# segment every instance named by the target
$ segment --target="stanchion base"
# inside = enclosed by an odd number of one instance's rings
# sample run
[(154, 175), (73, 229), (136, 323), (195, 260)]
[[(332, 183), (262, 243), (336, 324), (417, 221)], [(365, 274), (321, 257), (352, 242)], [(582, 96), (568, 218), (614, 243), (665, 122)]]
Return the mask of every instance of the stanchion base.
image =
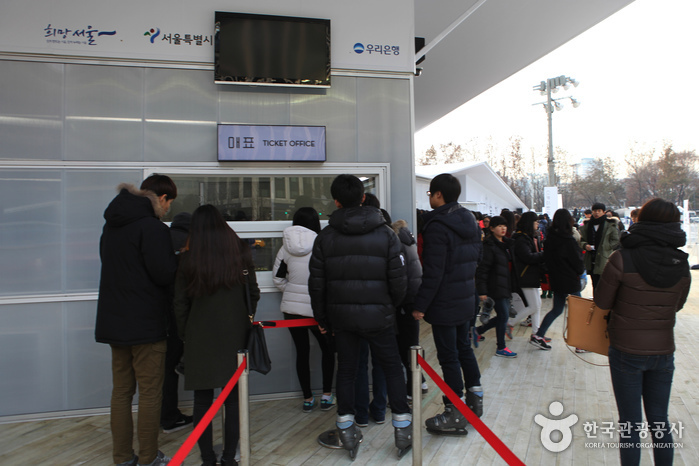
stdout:
[(344, 448), (340, 439), (338, 429), (331, 429), (320, 434), (317, 439), (319, 444), (324, 447), (332, 449), (342, 449)]

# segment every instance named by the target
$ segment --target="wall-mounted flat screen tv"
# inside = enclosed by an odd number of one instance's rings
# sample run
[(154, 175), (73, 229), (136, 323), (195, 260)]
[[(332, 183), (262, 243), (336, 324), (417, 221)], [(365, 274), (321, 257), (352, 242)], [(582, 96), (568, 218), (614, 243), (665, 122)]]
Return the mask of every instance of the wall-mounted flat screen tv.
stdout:
[(266, 85), (275, 86), (330, 87), (331, 64), (330, 51), (330, 20), (324, 19), (251, 14), (216, 11), (215, 16), (215, 83), (222, 84)]

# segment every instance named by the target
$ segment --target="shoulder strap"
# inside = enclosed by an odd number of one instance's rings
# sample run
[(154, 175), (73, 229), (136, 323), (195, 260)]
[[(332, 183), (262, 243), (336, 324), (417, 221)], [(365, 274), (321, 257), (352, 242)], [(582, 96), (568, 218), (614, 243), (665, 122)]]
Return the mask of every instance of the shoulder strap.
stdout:
[(249, 273), (247, 269), (244, 269), (243, 272), (245, 282), (246, 300), (246, 304), (249, 318), (251, 323), (254, 321), (254, 312), (252, 311), (250, 294), (249, 279), (248, 277)]

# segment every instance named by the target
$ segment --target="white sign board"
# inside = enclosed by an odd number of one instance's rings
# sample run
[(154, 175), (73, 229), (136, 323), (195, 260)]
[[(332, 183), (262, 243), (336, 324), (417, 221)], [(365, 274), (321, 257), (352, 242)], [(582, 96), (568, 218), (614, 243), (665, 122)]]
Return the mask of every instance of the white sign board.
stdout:
[(557, 187), (544, 187), (544, 212), (550, 214), (548, 215), (552, 217), (556, 210), (560, 208), (559, 203), (559, 199)]
[(218, 161), (269, 161), (324, 162), (326, 158), (325, 126), (276, 126), (220, 124), (218, 128)]
[(87, 2), (81, 0), (2, 0), (0, 8), (0, 52), (47, 54), (62, 56), (83, 56), (101, 58), (171, 61), (214, 65), (214, 11), (222, 11), (331, 19), (331, 68), (414, 72), (414, 8), (411, 0), (335, 2), (312, 0), (302, 2), (241, 0), (226, 2), (211, 0), (121, 0), (117, 2)]

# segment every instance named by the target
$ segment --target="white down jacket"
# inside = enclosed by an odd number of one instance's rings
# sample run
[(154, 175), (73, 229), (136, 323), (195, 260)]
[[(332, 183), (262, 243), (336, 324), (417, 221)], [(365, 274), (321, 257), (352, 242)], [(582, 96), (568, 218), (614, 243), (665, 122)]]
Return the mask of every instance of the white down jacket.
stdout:
[[(314, 231), (298, 225), (286, 228), (283, 233), (283, 244), (276, 257), (273, 269), (274, 285), (283, 292), (280, 310), (285, 313), (299, 315), (307, 317), (313, 317), (310, 298), (308, 290), (309, 264), (314, 242), (317, 235)], [(286, 277), (276, 277), (282, 260), (286, 263), (288, 270)]]

